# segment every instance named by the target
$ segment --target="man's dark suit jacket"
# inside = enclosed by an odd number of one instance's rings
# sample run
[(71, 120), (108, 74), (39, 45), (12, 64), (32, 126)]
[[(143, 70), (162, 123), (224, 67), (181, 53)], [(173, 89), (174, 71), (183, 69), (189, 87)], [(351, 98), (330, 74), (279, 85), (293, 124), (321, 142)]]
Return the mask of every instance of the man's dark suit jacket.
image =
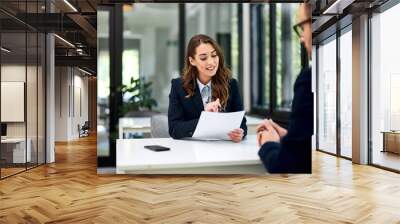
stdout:
[[(188, 137), (192, 137), (196, 127), (202, 111), (204, 110), (203, 102), (201, 96), (199, 88), (196, 83), (195, 93), (192, 97), (186, 98), (187, 94), (183, 87), (183, 82), (182, 78), (176, 78), (171, 81), (171, 89), (169, 97), (168, 119), (169, 133), (172, 138), (177, 139)], [(225, 112), (234, 112), (243, 110), (243, 106), (239, 92), (237, 81), (231, 78), (230, 83), (229, 96)], [(244, 131), (244, 138), (247, 134), (246, 118), (242, 119), (241, 127)]]
[(294, 90), (294, 96), (292, 106), (292, 110), (287, 135), (281, 139), (281, 143), (269, 142), (263, 144), (258, 153), (266, 169), (271, 173), (311, 173), (311, 139), (313, 132), (313, 95), (311, 91), (311, 68), (306, 68), (302, 70), (295, 83)]

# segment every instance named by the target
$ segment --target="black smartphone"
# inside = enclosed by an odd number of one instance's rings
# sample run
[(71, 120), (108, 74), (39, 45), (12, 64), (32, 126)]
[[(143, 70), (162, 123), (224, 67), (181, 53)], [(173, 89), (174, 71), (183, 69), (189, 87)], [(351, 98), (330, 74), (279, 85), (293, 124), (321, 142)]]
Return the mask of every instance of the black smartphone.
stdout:
[(153, 151), (158, 152), (162, 151), (166, 151), (170, 150), (170, 148), (158, 145), (148, 145), (143, 147)]

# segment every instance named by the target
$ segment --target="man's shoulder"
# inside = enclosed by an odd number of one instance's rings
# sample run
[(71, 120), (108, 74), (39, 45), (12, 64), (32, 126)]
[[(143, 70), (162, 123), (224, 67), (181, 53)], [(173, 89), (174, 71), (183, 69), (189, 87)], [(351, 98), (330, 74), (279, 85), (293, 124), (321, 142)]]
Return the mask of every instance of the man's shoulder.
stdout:
[(299, 78), (306, 80), (311, 80), (311, 67), (305, 67), (307, 68), (303, 68), (300, 73)]

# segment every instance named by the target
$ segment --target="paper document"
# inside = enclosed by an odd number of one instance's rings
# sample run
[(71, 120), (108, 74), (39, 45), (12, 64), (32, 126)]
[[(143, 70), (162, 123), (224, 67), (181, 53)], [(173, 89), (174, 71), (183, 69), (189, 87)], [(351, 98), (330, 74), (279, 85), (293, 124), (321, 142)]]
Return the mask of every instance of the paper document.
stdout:
[(192, 138), (198, 139), (211, 140), (230, 140), (228, 133), (233, 130), (240, 127), (242, 121), (245, 113), (245, 111), (243, 111), (224, 113), (210, 112), (202, 111), (200, 118)]

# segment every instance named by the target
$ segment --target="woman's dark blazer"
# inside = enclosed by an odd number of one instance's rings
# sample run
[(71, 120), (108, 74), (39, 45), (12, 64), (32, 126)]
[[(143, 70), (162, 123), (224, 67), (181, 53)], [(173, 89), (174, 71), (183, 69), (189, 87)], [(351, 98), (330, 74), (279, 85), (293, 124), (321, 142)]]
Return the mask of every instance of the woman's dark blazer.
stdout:
[[(178, 139), (186, 137), (192, 137), (201, 114), (204, 108), (197, 81), (194, 95), (192, 97), (186, 98), (187, 94), (183, 87), (183, 82), (182, 78), (176, 78), (171, 81), (171, 90), (169, 96), (168, 121), (169, 131), (170, 136), (175, 139)], [(229, 96), (225, 112), (230, 112), (243, 111), (243, 106), (240, 95), (237, 82), (234, 78), (230, 80)], [(240, 126), (244, 131), (244, 138), (247, 134), (246, 117), (244, 117)]]

